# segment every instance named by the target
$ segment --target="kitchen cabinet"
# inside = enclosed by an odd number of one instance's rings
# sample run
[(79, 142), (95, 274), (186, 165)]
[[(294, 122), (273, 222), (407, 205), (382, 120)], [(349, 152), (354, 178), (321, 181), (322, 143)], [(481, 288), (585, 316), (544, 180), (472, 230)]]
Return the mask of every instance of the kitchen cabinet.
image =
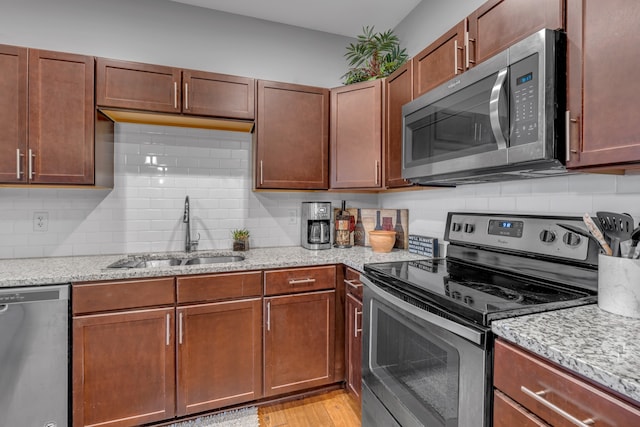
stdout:
[(464, 43), (467, 38), (467, 28), (468, 22), (466, 18), (433, 42), (412, 58), (413, 76), (413, 97), (416, 98), (465, 71), (470, 66), (464, 61), (469, 50), (468, 43)]
[(347, 368), (346, 385), (347, 389), (359, 404), (361, 404), (361, 383), (362, 375), (361, 371), (362, 359), (362, 311), (363, 307), (362, 298), (363, 285), (359, 280), (359, 273), (352, 269), (346, 268), (345, 281), (346, 299), (345, 322), (346, 330), (345, 334), (346, 350), (346, 364)]
[(496, 400), (494, 406), (494, 427), (504, 427), (518, 425), (543, 426), (550, 425), (560, 427), (577, 425), (569, 419), (572, 417), (584, 423), (598, 427), (611, 426), (625, 426), (640, 425), (640, 408), (629, 403), (571, 373), (570, 372), (503, 340), (496, 340), (494, 356), (494, 383)]
[(466, 63), (467, 67), (483, 61), (502, 51), (525, 37), (545, 28), (552, 29), (564, 29), (564, 0), (489, 0), (473, 12), (468, 18), (468, 47)]
[(73, 340), (73, 427), (93, 425), (116, 426), (134, 426), (256, 400), (262, 396), (262, 272), (235, 273), (89, 283), (77, 283), (72, 286)]
[(175, 399), (175, 312), (174, 308), (175, 290), (173, 278), (75, 284), (72, 287), (72, 365), (73, 427), (94, 425), (109, 426), (134, 426), (174, 417)]
[(264, 326), (264, 396), (273, 396), (330, 384), (334, 382), (335, 319), (336, 266), (318, 267), (265, 271)]
[(402, 106), (413, 99), (413, 62), (409, 61), (386, 78), (385, 87), (386, 93), (385, 116), (386, 125), (385, 130), (386, 134), (385, 139), (385, 188), (394, 188), (410, 186), (411, 183), (402, 178), (402, 155), (403, 127)]
[(258, 81), (256, 130), (255, 134), (255, 189), (329, 189), (329, 90), (322, 88), (267, 81)]
[(640, 161), (640, 137), (637, 131), (636, 121), (640, 113), (640, 100), (637, 95), (640, 91), (640, 82), (632, 77), (640, 62), (637, 55), (629, 54), (628, 46), (633, 46), (639, 38), (636, 29), (640, 14), (640, 3), (632, 0), (616, 0), (605, 2), (586, 0), (567, 0), (567, 38), (568, 62), (567, 107), (569, 116), (570, 156), (566, 167), (577, 170), (621, 172), (628, 169), (637, 169)]
[(177, 415), (181, 416), (215, 409), (259, 399), (262, 394), (262, 272), (247, 272), (177, 278), (177, 404)]
[(94, 58), (89, 56), (0, 45), (0, 85), (3, 95), (0, 106), (0, 182), (11, 184), (68, 184), (89, 185), (94, 184), (94, 71)]
[(383, 85), (383, 80), (373, 80), (331, 89), (330, 150), (331, 173), (330, 188), (335, 189), (381, 189), (383, 184), (382, 176), (382, 149), (383, 131), (382, 127)]
[(96, 104), (100, 107), (107, 107), (148, 111), (164, 113), (181, 113), (190, 115), (209, 116), (245, 120), (254, 120), (255, 104), (255, 79), (193, 70), (182, 69), (165, 66), (99, 58), (96, 62)]

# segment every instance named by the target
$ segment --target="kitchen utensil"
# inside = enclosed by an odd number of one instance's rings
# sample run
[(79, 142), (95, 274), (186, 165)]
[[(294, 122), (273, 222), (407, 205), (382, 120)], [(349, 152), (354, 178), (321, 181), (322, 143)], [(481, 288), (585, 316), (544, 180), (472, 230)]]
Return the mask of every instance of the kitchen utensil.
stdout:
[(605, 254), (611, 256), (613, 251), (604, 238), (604, 237), (600, 230), (595, 223), (588, 213), (584, 213), (583, 220), (588, 229), (597, 241)]
[(633, 245), (633, 241), (631, 239), (620, 242), (619, 247), (620, 245), (620, 257), (625, 258), (631, 258), (633, 254), (634, 249)]
[(630, 239), (634, 227), (633, 223), (633, 219), (629, 214), (621, 213), (621, 214), (603, 211), (598, 211), (596, 215), (599, 221), (604, 236), (609, 239), (609, 243), (614, 253), (619, 253), (619, 242)]
[(635, 228), (631, 234), (631, 238), (634, 243), (634, 246), (637, 245), (638, 241), (640, 241), (640, 226), (639, 226)]

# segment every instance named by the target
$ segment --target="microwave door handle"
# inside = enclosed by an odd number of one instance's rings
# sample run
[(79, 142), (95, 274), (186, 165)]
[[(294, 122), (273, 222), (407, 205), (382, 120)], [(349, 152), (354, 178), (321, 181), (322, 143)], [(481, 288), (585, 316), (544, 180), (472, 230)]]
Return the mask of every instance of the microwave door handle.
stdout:
[(500, 123), (499, 116), (499, 107), (501, 95), (501, 91), (507, 76), (508, 69), (504, 68), (499, 72), (495, 83), (492, 89), (490, 98), (489, 109), (490, 122), (492, 131), (499, 149), (507, 149), (507, 143), (504, 137)]

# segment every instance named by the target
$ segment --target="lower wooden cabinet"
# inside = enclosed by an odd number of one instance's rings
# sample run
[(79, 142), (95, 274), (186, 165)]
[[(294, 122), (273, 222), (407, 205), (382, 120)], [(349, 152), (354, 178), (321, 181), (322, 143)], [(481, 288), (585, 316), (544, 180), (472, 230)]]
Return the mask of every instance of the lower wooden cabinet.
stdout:
[(542, 426), (551, 425), (556, 427), (575, 426), (578, 422), (597, 427), (622, 427), (640, 425), (640, 408), (622, 400), (561, 368), (518, 347), (498, 339), (495, 344), (494, 363), (494, 385), (497, 398), (494, 404), (494, 426)]
[(177, 415), (180, 416), (219, 408), (258, 399), (261, 395), (262, 383), (262, 350), (261, 346), (262, 318), (262, 297), (243, 300), (221, 302), (180, 307), (177, 311), (178, 326)]
[(359, 273), (347, 267), (345, 277), (345, 290), (346, 294), (345, 309), (345, 316), (346, 370), (346, 385), (347, 389), (353, 396), (358, 403), (361, 403), (361, 383), (362, 375), (361, 371), (362, 359), (362, 311), (363, 307), (362, 298), (362, 284), (359, 280)]
[(264, 355), (265, 370), (264, 381), (265, 396), (273, 396), (333, 383), (334, 374), (335, 290), (321, 291), (265, 298)]
[(170, 307), (83, 316), (73, 319), (73, 378), (72, 382), (73, 406), (73, 426), (134, 426), (174, 417), (175, 399), (175, 359), (174, 308)]

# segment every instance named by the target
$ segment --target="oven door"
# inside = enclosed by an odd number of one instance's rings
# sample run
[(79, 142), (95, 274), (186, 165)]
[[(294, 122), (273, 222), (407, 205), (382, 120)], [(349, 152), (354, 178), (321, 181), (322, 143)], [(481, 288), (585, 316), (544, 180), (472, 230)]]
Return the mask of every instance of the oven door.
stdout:
[[(490, 354), (486, 347), (490, 331), (455, 322), (452, 316), (446, 318), (405, 301), (374, 283), (363, 275), (360, 280), (364, 283), (363, 316), (363, 420), (367, 419), (371, 425), (388, 426), (388, 422), (376, 421), (391, 417), (401, 426), (458, 427), (477, 427), (490, 425), (487, 420), (490, 413)], [(414, 301), (418, 305), (425, 305), (420, 301)], [(386, 414), (380, 408), (386, 408)]]

